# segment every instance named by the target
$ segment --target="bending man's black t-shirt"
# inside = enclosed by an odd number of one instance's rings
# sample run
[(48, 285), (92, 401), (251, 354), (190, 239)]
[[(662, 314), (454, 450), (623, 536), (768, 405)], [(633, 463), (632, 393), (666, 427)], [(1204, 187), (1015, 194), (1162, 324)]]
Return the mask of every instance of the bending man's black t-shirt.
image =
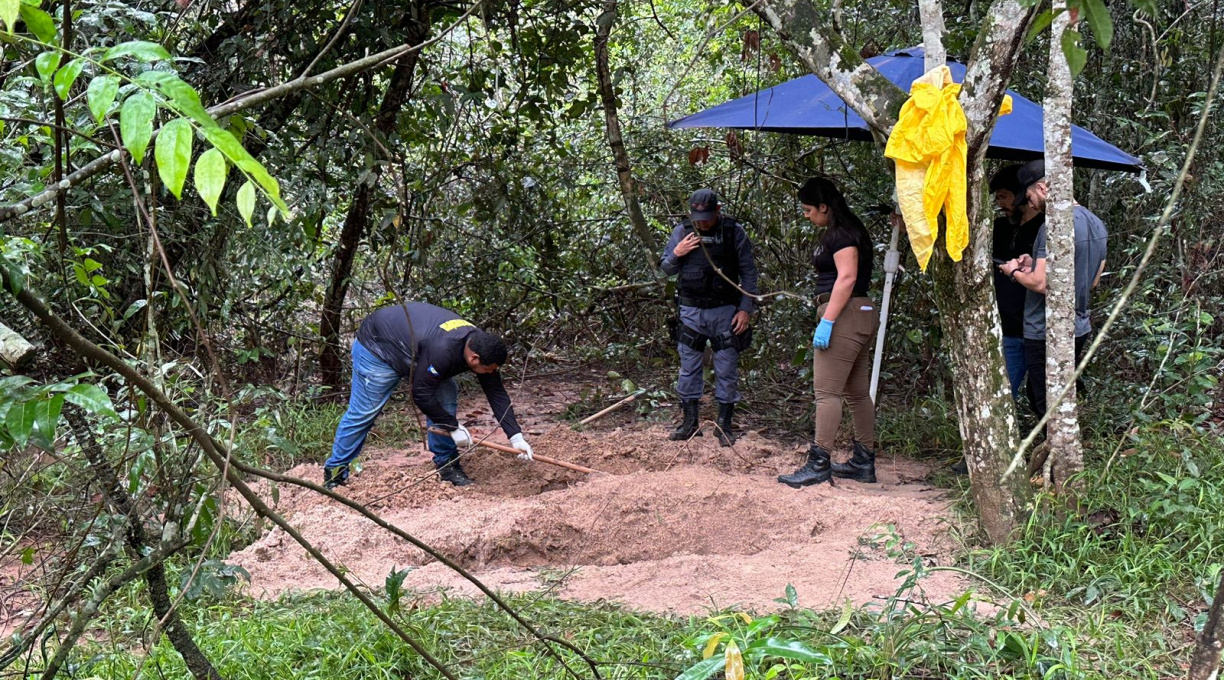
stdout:
[[(469, 370), (463, 351), (469, 335), (479, 329), (450, 310), (419, 302), (408, 302), (403, 305), (393, 305), (377, 310), (363, 321), (357, 333), (357, 339), (365, 348), (405, 377), (412, 376), (411, 392), (415, 404), (432, 421), (443, 429), (452, 430), (458, 426), (458, 420), (444, 410), (434, 394), (440, 382)], [(475, 375), (497, 419), (508, 438), (521, 432), (499, 372)]]
[(817, 272), (816, 291), (817, 295), (831, 293), (838, 277), (834, 254), (844, 248), (858, 248), (858, 269), (854, 287), (852, 292), (852, 296), (865, 296), (869, 290), (873, 268), (872, 250), (859, 247), (859, 243), (850, 236), (826, 233), (821, 239), (812, 257), (812, 263)]
[[(993, 227), (993, 240), (992, 255), (996, 260), (1009, 261), (1023, 254), (1031, 254), (1038, 230), (1044, 222), (1044, 214), (1040, 214), (1024, 224), (1014, 225), (1005, 217), (996, 218)], [(1023, 286), (1002, 273), (996, 265), (993, 269), (994, 283), (1003, 336), (1017, 338), (1023, 337), (1026, 290)]]

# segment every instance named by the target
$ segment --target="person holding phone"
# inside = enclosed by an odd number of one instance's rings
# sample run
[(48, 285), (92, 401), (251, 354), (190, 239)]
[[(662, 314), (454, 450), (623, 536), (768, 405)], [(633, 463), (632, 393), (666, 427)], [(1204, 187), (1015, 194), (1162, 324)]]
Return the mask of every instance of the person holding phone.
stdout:
[(733, 445), (732, 422), (736, 403), (740, 401), (738, 386), (738, 357), (751, 343), (750, 316), (753, 312), (758, 280), (752, 245), (745, 230), (734, 218), (722, 214), (718, 196), (711, 189), (698, 189), (689, 198), (689, 216), (674, 228), (661, 258), (660, 269), (669, 276), (677, 276), (676, 300), (680, 312), (676, 338), (680, 359), (680, 370), (676, 388), (681, 401), (682, 421), (670, 435), (671, 440), (686, 440), (699, 434), (699, 401), (703, 392), (702, 362), (707, 344), (712, 345), (715, 377), (715, 395), (718, 402), (717, 436), (722, 446)]

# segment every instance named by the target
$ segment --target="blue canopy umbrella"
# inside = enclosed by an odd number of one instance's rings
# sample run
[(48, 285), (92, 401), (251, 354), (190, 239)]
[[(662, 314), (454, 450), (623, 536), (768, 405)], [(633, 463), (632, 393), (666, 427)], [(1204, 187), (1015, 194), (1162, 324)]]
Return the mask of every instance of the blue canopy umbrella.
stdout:
[[(828, 137), (859, 141), (872, 141), (868, 125), (827, 86), (814, 75), (808, 75), (725, 103), (668, 123), (667, 128), (730, 128)], [(998, 118), (987, 151), (987, 157), (1006, 160), (1026, 161), (1044, 157), (1043, 108), (1012, 91), (1007, 90), (1013, 101), (1013, 112)], [(1106, 142), (1079, 126), (1072, 126), (1072, 163), (1079, 167), (1142, 172), (1144, 167), (1139, 159)], [(909, 92), (912, 83), (926, 72), (924, 50), (920, 46), (868, 59), (868, 63), (905, 92)], [(899, 229), (894, 228), (885, 261), (885, 280), (880, 325), (874, 357), (870, 391), (873, 402), (876, 396), (893, 282), (900, 258), (898, 249)], [(950, 60), (946, 63), (955, 82), (963, 82), (966, 66)]]
[[(668, 123), (667, 128), (728, 128), (841, 138), (858, 141), (871, 141), (872, 137), (866, 122), (851, 109), (826, 85), (813, 75), (808, 75), (722, 104)], [(1040, 106), (1009, 90), (1013, 103), (1013, 113), (999, 117), (991, 137), (987, 153), (989, 158), (1018, 161), (1032, 160), (1043, 157), (1043, 111)], [(1081, 167), (1141, 172), (1143, 168), (1139, 159), (1104, 141), (1082, 127), (1072, 125), (1072, 154), (1075, 165)], [(908, 92), (912, 82), (925, 73), (923, 48), (917, 47), (867, 59), (868, 63), (904, 91)], [(948, 61), (954, 82), (962, 82), (966, 71), (964, 64)]]

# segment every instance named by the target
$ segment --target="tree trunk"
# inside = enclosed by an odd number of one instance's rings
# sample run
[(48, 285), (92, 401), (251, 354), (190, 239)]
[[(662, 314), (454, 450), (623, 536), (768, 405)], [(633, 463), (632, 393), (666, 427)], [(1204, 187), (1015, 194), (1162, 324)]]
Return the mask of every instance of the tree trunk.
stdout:
[[(960, 431), (971, 476), (971, 490), (986, 536), (995, 544), (1007, 542), (1024, 519), (1028, 497), (1028, 479), (1002, 476), (1018, 443), (1015, 412), (1003, 366), (1000, 329), (991, 277), (991, 210), (985, 194), (985, 151), (1010, 74), (1037, 8), (1022, 6), (1019, 0), (996, 0), (987, 12), (967, 66), (960, 100), (968, 119), (967, 146), (967, 213), (973, 230), (962, 261), (956, 264), (937, 254), (934, 260), (935, 292), (956, 392)], [(761, 0), (753, 9), (773, 26), (791, 50), (874, 129), (886, 135), (891, 129), (906, 95), (869, 66), (828, 25), (829, 19), (808, 0)], [(938, 1), (921, 0), (925, 42), (937, 45), (943, 22)]]
[(658, 246), (654, 235), (646, 221), (637, 197), (637, 186), (632, 174), (630, 159), (623, 141), (618, 114), (618, 107), (611, 75), (608, 43), (617, 14), (618, 0), (605, 0), (603, 14), (597, 19), (597, 29), (594, 43), (598, 84), (605, 115), (608, 143), (613, 154), (621, 192), (632, 227), (646, 254), (646, 260), (653, 270), (657, 270)]
[(1188, 680), (1217, 680), (1221, 662), (1221, 655), (1224, 648), (1224, 570), (1221, 570), (1220, 577), (1206, 623), (1197, 641), (1192, 657), (1188, 676)]
[[(1084, 470), (1083, 452), (1080, 444), (1075, 385), (1071, 379), (1075, 369), (1075, 243), (1073, 186), (1071, 156), (1071, 134), (1072, 76), (1062, 45), (1062, 36), (1070, 27), (1070, 17), (1064, 0), (1054, 0), (1053, 8), (1058, 14), (1052, 23), (1048, 78), (1044, 104), (1044, 137), (1046, 182), (1049, 188), (1046, 204), (1047, 257), (1046, 262), (1046, 341), (1047, 407), (1051, 412), (1048, 427), (1050, 456), (1047, 460), (1048, 479), (1059, 488), (1072, 476)], [(1054, 398), (1066, 389), (1061, 401)]]
[[(359, 246), (367, 228), (378, 182), (384, 166), (380, 164), (373, 167), (366, 179), (355, 189), (333, 257), (328, 286), (322, 306), (320, 321), (320, 333), (323, 343), (319, 358), (323, 384), (337, 392), (343, 387), (343, 355), (340, 342), (344, 303), (348, 292), (353, 263)], [(374, 127), (375, 132), (385, 140), (395, 128), (396, 118), (409, 97), (416, 67), (419, 61), (420, 51), (413, 51), (399, 59), (381, 103)], [(428, 8), (417, 4), (408, 23), (408, 43), (419, 44), (427, 38), (430, 29)]]
[[(989, 265), (983, 267), (974, 253), (990, 250), (989, 243), (978, 237), (958, 265), (941, 254), (936, 256), (935, 289), (942, 330), (954, 380), (959, 427), (971, 480), (971, 493), (985, 532), (993, 544), (1007, 542), (1022, 519), (1028, 494), (1027, 480), (1018, 477), (1002, 480), (1009, 456), (1017, 444), (1016, 418), (1002, 356), (1002, 335)], [(967, 161), (967, 214), (971, 224), (978, 224), (977, 235), (992, 234), (991, 206), (982, 190), (985, 179), (983, 158), (968, 156)], [(944, 22), (940, 0), (918, 0), (924, 39), (925, 67), (928, 71), (946, 63), (946, 53), (942, 44)]]

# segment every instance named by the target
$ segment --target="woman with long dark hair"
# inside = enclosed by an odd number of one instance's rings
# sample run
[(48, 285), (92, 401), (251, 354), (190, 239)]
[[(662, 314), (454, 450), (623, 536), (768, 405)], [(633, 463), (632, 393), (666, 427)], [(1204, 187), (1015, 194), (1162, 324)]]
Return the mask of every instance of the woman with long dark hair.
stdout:
[[(818, 324), (813, 336), (813, 377), (815, 393), (815, 441), (809, 450), (807, 462), (793, 474), (778, 476), (779, 482), (798, 488), (827, 481), (834, 475), (871, 483), (875, 482), (874, 424), (875, 410), (869, 392), (872, 347), (879, 320), (876, 305), (867, 295), (873, 268), (873, 251), (870, 237), (861, 220), (852, 213), (837, 186), (827, 178), (811, 178), (799, 189), (798, 196), (805, 217), (818, 229), (823, 229), (812, 259), (817, 275)], [(855, 435), (852, 458), (846, 464), (831, 464), (830, 456), (841, 420), (843, 400), (848, 404), (852, 414)]]

